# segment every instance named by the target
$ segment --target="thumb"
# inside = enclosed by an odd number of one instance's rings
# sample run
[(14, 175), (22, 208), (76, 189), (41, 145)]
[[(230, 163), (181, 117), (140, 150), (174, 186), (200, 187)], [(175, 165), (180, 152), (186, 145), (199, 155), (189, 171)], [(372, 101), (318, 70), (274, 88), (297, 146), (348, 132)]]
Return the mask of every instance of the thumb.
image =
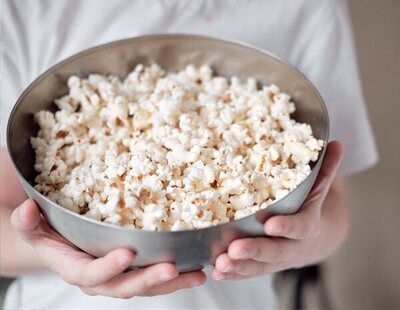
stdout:
[(328, 147), (320, 170), (316, 181), (305, 203), (305, 204), (313, 202), (316, 200), (319, 201), (323, 201), (325, 198), (334, 180), (340, 165), (343, 155), (343, 144), (338, 141), (333, 141), (328, 144)]
[(36, 229), (39, 225), (41, 219), (40, 212), (36, 204), (32, 199), (27, 199), (29, 200), (24, 201), (21, 205), (14, 210), (11, 216), (11, 223), (13, 227), (21, 233), (32, 231)]
[(343, 145), (340, 141), (335, 140), (329, 143), (328, 146), (325, 157), (322, 164), (316, 183), (327, 183), (330, 185), (334, 179), (336, 175), (340, 165), (343, 155), (344, 150)]

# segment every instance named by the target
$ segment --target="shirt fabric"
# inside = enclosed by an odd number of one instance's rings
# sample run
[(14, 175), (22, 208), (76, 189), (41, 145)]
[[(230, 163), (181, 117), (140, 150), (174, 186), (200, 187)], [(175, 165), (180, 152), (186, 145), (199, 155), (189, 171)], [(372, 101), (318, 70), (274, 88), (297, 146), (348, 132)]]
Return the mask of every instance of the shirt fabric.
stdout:
[[(331, 139), (341, 140), (345, 147), (345, 154), (340, 170), (341, 175), (349, 175), (368, 168), (377, 161), (377, 153), (360, 86), (346, 2), (341, 0), (199, 0), (195, 1), (187, 0), (56, 0), (4, 0), (2, 9), (1, 100), (1, 145), (5, 146), (5, 130), (10, 111), (22, 91), (41, 73), (57, 62), (86, 48), (120, 39), (155, 33), (186, 33), (207, 35), (244, 42), (269, 51), (295, 66), (307, 76), (320, 92), (327, 106), (331, 124)], [(273, 309), (276, 303), (270, 275), (247, 280), (215, 282), (210, 276), (205, 286), (149, 298), (141, 297), (125, 300), (102, 297), (90, 297), (84, 294), (76, 287), (66, 284), (55, 274), (48, 272), (39, 272), (22, 276), (11, 285), (6, 297), (5, 308), (90, 308), (103, 309), (124, 308), (215, 309), (252, 308)]]

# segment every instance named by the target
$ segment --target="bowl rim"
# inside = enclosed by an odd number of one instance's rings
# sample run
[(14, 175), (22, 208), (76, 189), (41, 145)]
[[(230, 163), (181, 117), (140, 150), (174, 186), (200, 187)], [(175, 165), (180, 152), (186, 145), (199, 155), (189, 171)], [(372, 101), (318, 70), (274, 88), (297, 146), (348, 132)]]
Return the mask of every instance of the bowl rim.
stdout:
[[(288, 197), (294, 193), (298, 187), (311, 178), (313, 170), (320, 160), (322, 165), (329, 140), (330, 130), (330, 123), (328, 111), (325, 103), (320, 93), (307, 77), (298, 69), (293, 65), (285, 61), (271, 52), (239, 40), (223, 39), (217, 37), (186, 33), (177, 33), (159, 34), (154, 34), (144, 35), (112, 41), (88, 48), (74, 54), (58, 62), (43, 72), (27, 86), (18, 98), (11, 111), (7, 124), (6, 135), (7, 149), (16, 172), (20, 179), (37, 195), (46, 201), (50, 206), (55, 207), (81, 220), (90, 222), (94, 224), (127, 232), (159, 234), (167, 234), (200, 233), (209, 230), (216, 230), (245, 220), (249, 217), (254, 216), (259, 213), (264, 212), (272, 207), (279, 201)], [(298, 75), (315, 93), (323, 110), (326, 121), (326, 135), (323, 140), (325, 141), (323, 148), (320, 152), (314, 166), (311, 170), (310, 174), (294, 189), (281, 199), (277, 200), (266, 208), (257, 211), (239, 219), (219, 224), (201, 228), (190, 229), (174, 231), (168, 230), (157, 231), (140, 229), (135, 227), (128, 227), (96, 220), (72, 211), (56, 203), (35, 189), (26, 179), (22, 174), (15, 163), (11, 148), (10, 135), (10, 130), (12, 120), (22, 101), (35, 86), (53, 72), (79, 58), (90, 54), (93, 52), (109, 48), (114, 46), (123, 45), (132, 42), (163, 40), (169, 39), (188, 40), (203, 40), (246, 48), (272, 58)]]

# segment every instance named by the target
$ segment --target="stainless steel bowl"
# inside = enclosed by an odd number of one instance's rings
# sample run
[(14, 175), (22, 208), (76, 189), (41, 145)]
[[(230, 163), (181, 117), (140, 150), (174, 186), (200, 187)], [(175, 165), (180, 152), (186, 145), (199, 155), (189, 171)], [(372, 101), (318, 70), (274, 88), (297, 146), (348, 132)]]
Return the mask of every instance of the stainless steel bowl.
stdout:
[(7, 140), (9, 152), (23, 186), (29, 196), (37, 202), (43, 214), (54, 228), (63, 236), (81, 249), (99, 258), (115, 248), (130, 248), (138, 254), (133, 266), (144, 266), (162, 262), (175, 262), (181, 271), (193, 270), (214, 262), (216, 257), (225, 250), (232, 240), (247, 236), (264, 236), (262, 223), (272, 214), (293, 214), (299, 209), (314, 183), (322, 162), (326, 147), (322, 151), (317, 162), (313, 164), (311, 174), (290, 194), (268, 208), (236, 221), (212, 227), (196, 230), (172, 232), (154, 232), (121, 227), (93, 220), (72, 212), (52, 202), (34, 189), (34, 165), (35, 155), (30, 143), (30, 137), (37, 135), (38, 126), (34, 123), (33, 113), (44, 109), (55, 111), (54, 99), (67, 93), (66, 81), (70, 75), (86, 76), (91, 73), (114, 74), (124, 78), (138, 63), (148, 64), (156, 62), (168, 70), (179, 70), (189, 63), (200, 65), (205, 63), (211, 65), (217, 74), (229, 77), (235, 75), (241, 78), (254, 77), (262, 84), (274, 83), (293, 97), (297, 110), (293, 116), (296, 120), (310, 124), (316, 137), (328, 141), (329, 125), (327, 111), (321, 97), (311, 83), (296, 69), (266, 52), (258, 49), (240, 44), (207, 37), (191, 35), (154, 35), (122, 40), (99, 46), (79, 53), (55, 65), (40, 76), (25, 90), (16, 103), (9, 120), (7, 132)]

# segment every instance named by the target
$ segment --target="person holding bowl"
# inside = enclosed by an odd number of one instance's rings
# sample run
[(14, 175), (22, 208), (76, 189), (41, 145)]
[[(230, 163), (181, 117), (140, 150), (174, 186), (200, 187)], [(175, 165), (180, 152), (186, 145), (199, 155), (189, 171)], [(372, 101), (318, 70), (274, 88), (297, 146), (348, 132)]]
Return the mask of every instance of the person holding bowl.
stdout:
[(26, 85), (41, 72), (59, 60), (82, 49), (117, 39), (158, 32), (188, 32), (241, 40), (271, 51), (299, 68), (319, 89), (327, 105), (331, 121), (332, 140), (341, 140), (330, 142), (317, 180), (311, 192), (297, 214), (271, 217), (264, 224), (264, 231), (268, 238), (245, 238), (232, 242), (227, 251), (217, 258), (214, 266), (205, 270), (180, 274), (173, 264), (165, 263), (135, 270), (125, 271), (135, 261), (135, 254), (125, 249), (117, 249), (98, 259), (78, 249), (53, 230), (40, 214), (39, 209), (31, 199), (27, 200), (5, 149), (1, 149), (1, 275), (6, 276), (18, 276), (6, 296), (5, 308), (127, 308), (131, 307), (146, 308), (273, 308), (277, 306), (271, 275), (279, 271), (319, 263), (334, 253), (345, 240), (349, 225), (345, 195), (345, 176), (364, 170), (376, 162), (377, 154), (361, 93), (346, 6), (342, 1), (299, 1), (283, 4), (272, 1), (237, 1), (233, 2), (211, 1), (145, 1), (52, 1), (4, 1), (3, 22), (4, 31), (3, 66), (3, 90), (1, 100), (2, 146), (8, 116), (13, 104)]

